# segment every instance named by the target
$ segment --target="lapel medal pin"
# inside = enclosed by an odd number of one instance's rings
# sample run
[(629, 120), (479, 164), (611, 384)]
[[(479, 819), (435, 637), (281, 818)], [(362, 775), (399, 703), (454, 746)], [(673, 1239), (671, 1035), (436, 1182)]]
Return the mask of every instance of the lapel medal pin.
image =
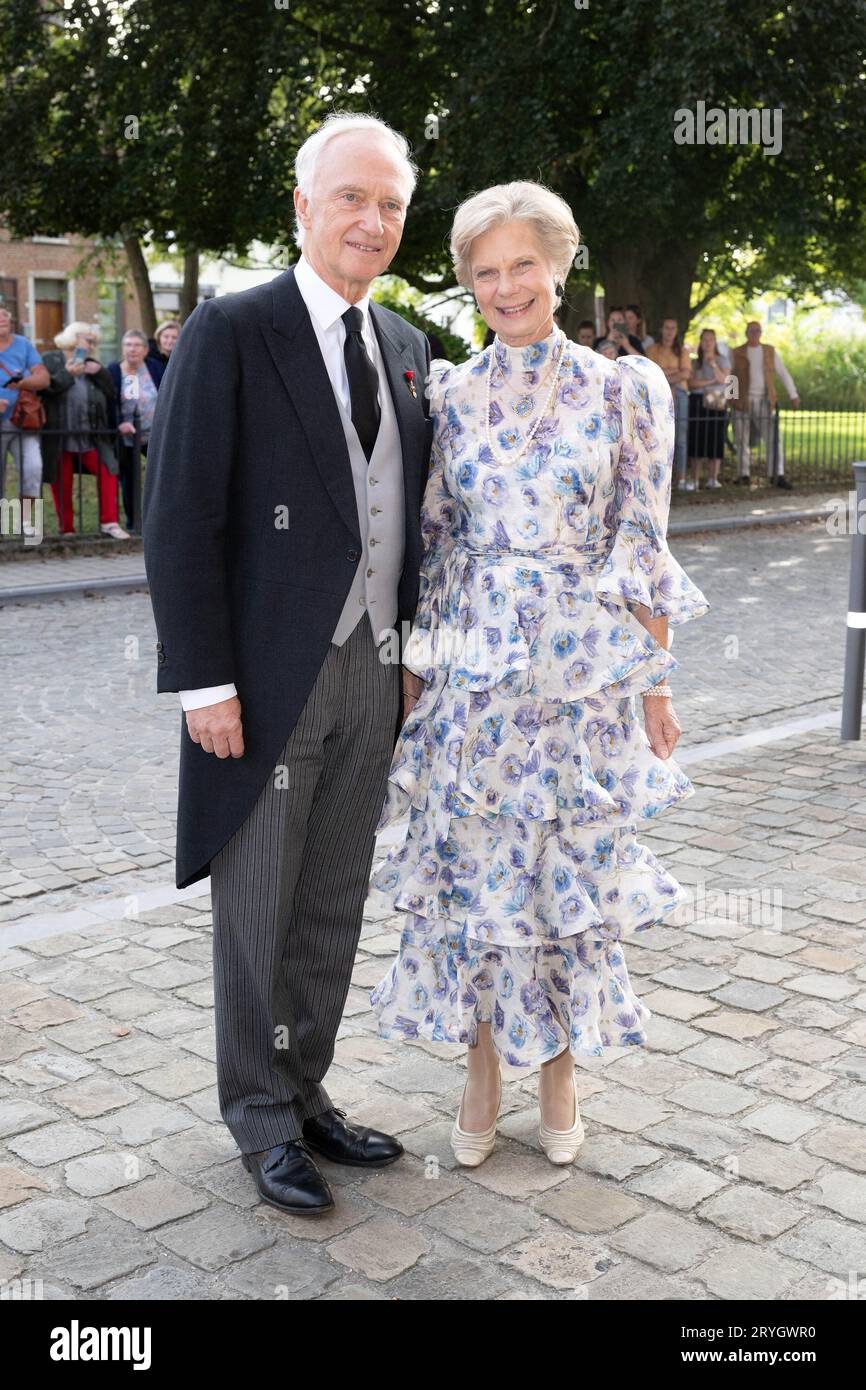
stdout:
[(404, 373), (404, 377), (413, 398), (417, 400), (417, 393), (414, 382), (414, 371), (410, 370), (406, 370)]

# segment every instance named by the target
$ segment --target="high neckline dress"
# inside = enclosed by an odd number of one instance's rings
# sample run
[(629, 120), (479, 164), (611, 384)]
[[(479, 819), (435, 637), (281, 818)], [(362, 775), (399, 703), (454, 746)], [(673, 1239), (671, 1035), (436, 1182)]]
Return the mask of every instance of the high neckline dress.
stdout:
[[(431, 377), (434, 442), (422, 513), (425, 547), (418, 607), (404, 662), (427, 682), (396, 743), (379, 830), (408, 820), (405, 836), (371, 877), (371, 901), (405, 914), (398, 953), (370, 997), (382, 1038), (476, 1044), (478, 1021), (488, 1021), (504, 1074), (520, 1075), (568, 1048), (574, 1055), (599, 1056), (609, 1046), (645, 1044), (650, 1010), (634, 995), (623, 945), (669, 915), (688, 895), (635, 832), (696, 790), (676, 762), (653, 754), (643, 727), (641, 689), (672, 674), (679, 664), (633, 616), (639, 602), (676, 625), (707, 613), (710, 604), (669, 552), (666, 537), (674, 440), (673, 398), (661, 368), (640, 355), (610, 360), (554, 334), (523, 349), (495, 343), (463, 364), (436, 363)], [(550, 394), (557, 369), (556, 398), (521, 454), (526, 432)]]

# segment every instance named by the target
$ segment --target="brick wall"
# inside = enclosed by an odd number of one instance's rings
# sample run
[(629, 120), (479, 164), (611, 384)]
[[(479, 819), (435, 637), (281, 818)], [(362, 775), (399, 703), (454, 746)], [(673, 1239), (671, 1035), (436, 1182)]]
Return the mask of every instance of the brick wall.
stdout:
[[(34, 306), (30, 298), (30, 277), (60, 278), (73, 283), (72, 316), (77, 320), (94, 321), (97, 315), (100, 273), (92, 266), (86, 267), (83, 273), (75, 275), (82, 260), (94, 243), (71, 235), (64, 244), (34, 240), (12, 240), (5, 229), (0, 228), (0, 280), (10, 279), (15, 281), (17, 300), (17, 331), (24, 331), (25, 324), (33, 332)], [(138, 300), (125, 264), (125, 260), (121, 255), (113, 269), (103, 271), (104, 278), (120, 281), (122, 296), (120, 332), (132, 327), (139, 327), (141, 322)]]

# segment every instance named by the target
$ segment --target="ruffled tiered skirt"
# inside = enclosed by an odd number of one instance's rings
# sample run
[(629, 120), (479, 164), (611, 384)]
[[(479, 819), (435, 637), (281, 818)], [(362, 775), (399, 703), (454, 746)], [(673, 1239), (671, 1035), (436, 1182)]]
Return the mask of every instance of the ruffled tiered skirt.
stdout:
[(650, 1011), (633, 993), (623, 944), (662, 920), (687, 897), (677, 881), (636, 837), (635, 828), (695, 792), (676, 762), (655, 756), (639, 721), (639, 690), (674, 671), (679, 664), (641, 625), (627, 606), (630, 600), (666, 608), (672, 624), (703, 613), (709, 605), (668, 553), (660, 576), (657, 553), (642, 563), (638, 542), (624, 536), (612, 549), (599, 540), (564, 554), (474, 553), (459, 543), (448, 553), (427, 610), (430, 627), (413, 632), (405, 663), (425, 676), (426, 688), (402, 729), (394, 755), (379, 829), (408, 819), (406, 834), (371, 878), (372, 899), (406, 914), (397, 956), (370, 996), (381, 1037), (475, 1044), (478, 1024), (487, 1020), (504, 1068), (529, 1069), (569, 1048), (574, 1055), (599, 1055), (609, 1046), (645, 1044)]

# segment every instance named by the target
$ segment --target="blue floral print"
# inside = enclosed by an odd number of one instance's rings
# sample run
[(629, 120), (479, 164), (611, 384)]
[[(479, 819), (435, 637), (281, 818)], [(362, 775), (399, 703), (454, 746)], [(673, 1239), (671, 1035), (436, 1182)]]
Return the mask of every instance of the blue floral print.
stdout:
[(706, 614), (710, 605), (671, 554), (666, 541), (674, 441), (673, 397), (660, 367), (640, 355), (612, 361), (568, 341), (554, 404), (524, 448), (538, 409), (550, 396), (560, 340), (556, 332), (524, 349), (495, 343), (462, 365), (438, 364), (431, 383), (435, 441), (421, 516), (425, 548), (417, 613), (404, 661), (426, 684), (399, 736), (379, 828), (408, 821), (405, 837), (371, 878), (372, 895), (406, 915), (397, 956), (371, 995), (381, 1037), (475, 1044), (478, 1022), (488, 1021), (504, 1070), (533, 1068), (567, 1048), (575, 1055), (601, 1055), (606, 1046), (645, 1044), (649, 1009), (634, 995), (622, 943), (664, 919), (686, 896), (681, 886), (636, 836), (636, 828), (695, 792), (679, 765), (654, 755), (641, 724), (638, 692), (680, 665), (634, 616), (638, 604), (675, 625)]

